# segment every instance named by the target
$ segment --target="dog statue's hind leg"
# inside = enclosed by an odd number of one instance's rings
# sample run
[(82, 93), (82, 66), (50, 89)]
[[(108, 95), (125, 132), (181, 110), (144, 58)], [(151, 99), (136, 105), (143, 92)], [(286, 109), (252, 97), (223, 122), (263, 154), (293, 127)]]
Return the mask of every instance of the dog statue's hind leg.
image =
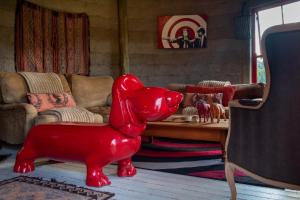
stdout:
[(118, 163), (118, 176), (121, 177), (130, 177), (135, 175), (136, 173), (136, 169), (133, 165), (131, 159), (132, 158), (126, 158), (128, 159), (120, 160)]

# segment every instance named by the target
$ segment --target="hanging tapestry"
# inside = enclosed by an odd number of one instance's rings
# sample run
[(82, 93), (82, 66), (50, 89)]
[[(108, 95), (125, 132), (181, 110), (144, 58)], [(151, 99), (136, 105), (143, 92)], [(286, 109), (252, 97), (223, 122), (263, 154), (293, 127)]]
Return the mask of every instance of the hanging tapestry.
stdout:
[(51, 72), (67, 74), (82, 74), (87, 75), (89, 72), (90, 59), (89, 46), (89, 20), (87, 15), (83, 13), (77, 14), (55, 11), (41, 7), (37, 5), (21, 0), (19, 0), (17, 8), (16, 17), (15, 47), (16, 55), (16, 70), (19, 71), (42, 72)]

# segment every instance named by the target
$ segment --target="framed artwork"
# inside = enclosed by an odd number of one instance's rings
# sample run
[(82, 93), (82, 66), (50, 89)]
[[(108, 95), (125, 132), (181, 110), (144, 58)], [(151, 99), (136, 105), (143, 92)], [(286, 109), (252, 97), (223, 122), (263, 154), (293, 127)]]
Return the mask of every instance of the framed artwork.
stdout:
[(158, 16), (158, 48), (168, 48), (166, 49), (175, 48), (207, 48), (207, 15), (176, 15), (172, 16)]

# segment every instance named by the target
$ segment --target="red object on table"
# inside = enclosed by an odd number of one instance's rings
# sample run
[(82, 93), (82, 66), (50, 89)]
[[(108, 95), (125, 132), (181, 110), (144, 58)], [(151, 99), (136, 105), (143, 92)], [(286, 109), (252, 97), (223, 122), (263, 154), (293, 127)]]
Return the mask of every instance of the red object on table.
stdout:
[(135, 176), (136, 170), (132, 164), (131, 158), (139, 149), (141, 142), (140, 136), (145, 129), (147, 121), (152, 121), (161, 120), (176, 112), (183, 97), (180, 93), (157, 87), (144, 87), (140, 80), (133, 75), (128, 74), (121, 76), (115, 80), (112, 90), (112, 105), (109, 124), (99, 124), (61, 123), (38, 125), (32, 128), (29, 133), (22, 148), (17, 155), (14, 171), (20, 173), (26, 173), (34, 170), (34, 161), (36, 158), (45, 157), (57, 160), (68, 161), (77, 161), (85, 163), (87, 167), (86, 185), (90, 186), (99, 187), (110, 184), (109, 180), (102, 170), (103, 167), (111, 162), (118, 161), (118, 176)]

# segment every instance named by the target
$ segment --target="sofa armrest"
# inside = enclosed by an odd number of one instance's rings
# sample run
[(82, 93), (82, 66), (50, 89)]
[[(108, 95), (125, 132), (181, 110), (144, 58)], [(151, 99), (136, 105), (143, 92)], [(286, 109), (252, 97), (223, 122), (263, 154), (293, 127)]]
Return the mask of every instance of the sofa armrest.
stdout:
[(37, 110), (36, 109), (33, 105), (25, 103), (16, 103), (14, 104), (0, 104), (0, 122), (1, 130), (0, 139), (1, 139), (6, 142), (12, 144), (19, 144), (23, 142), (27, 134), (30, 129), (34, 124), (34, 121), (38, 114)]
[(111, 93), (107, 96), (106, 100), (106, 104), (107, 106), (111, 106), (112, 104), (112, 93)]
[(0, 110), (5, 110), (7, 111), (17, 109), (25, 109), (23, 110), (27, 113), (26, 114), (34, 115), (37, 116), (37, 111), (35, 107), (31, 104), (23, 103), (15, 103), (13, 104), (1, 104), (0, 106)]
[(263, 96), (265, 85), (261, 83), (256, 83), (258, 84), (236, 84), (234, 85), (236, 89), (233, 99), (249, 99), (262, 98)]
[(246, 106), (258, 106), (262, 101), (262, 99), (261, 98), (257, 98), (255, 99), (240, 99), (238, 100), (241, 105)]
[(253, 109), (258, 109), (262, 106), (264, 102), (262, 98), (256, 98), (254, 99), (236, 99), (229, 102), (229, 107), (232, 108), (236, 108)]

